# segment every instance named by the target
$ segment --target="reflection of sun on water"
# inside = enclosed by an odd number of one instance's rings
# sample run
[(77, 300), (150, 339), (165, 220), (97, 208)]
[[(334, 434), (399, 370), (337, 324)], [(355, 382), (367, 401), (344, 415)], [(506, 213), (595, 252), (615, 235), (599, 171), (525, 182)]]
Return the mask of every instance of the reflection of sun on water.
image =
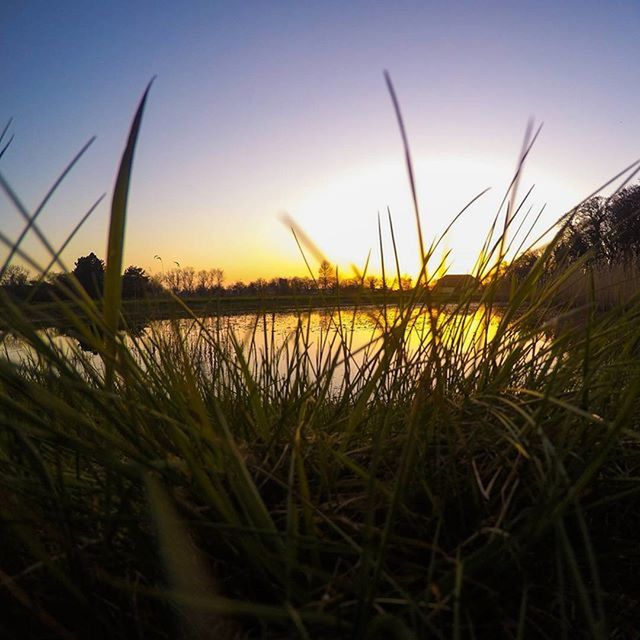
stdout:
[[(454, 313), (446, 308), (434, 311), (432, 316), (426, 309), (418, 309), (410, 316), (405, 333), (405, 350), (411, 353), (429, 346), (430, 341), (434, 341), (433, 332), (435, 326), (436, 335), (435, 340), (440, 346), (449, 351), (457, 351), (462, 356), (478, 350), (485, 344), (491, 341), (495, 335), (501, 318), (495, 310), (489, 311), (484, 305), (480, 305), (466, 313)], [(391, 308), (386, 310), (386, 327), (393, 327), (401, 317), (397, 308)], [(385, 320), (382, 312), (377, 321), (377, 333), (381, 335)]]
[[(387, 331), (394, 333), (404, 318), (406, 323), (403, 335), (394, 334), (402, 341), (393, 343), (406, 358), (412, 358), (433, 355), (433, 348), (453, 354), (468, 363), (472, 362), (486, 344), (494, 338), (501, 316), (494, 310), (490, 311), (481, 305), (462, 313), (453, 313), (451, 309), (444, 308), (434, 312), (433, 319), (425, 309), (414, 309), (408, 319), (397, 307), (352, 309), (311, 311), (307, 314), (281, 313), (268, 317), (266, 326), (257, 328), (254, 316), (237, 316), (229, 319), (229, 326), (258, 360), (269, 351), (273, 352), (271, 342), (274, 335), (276, 349), (302, 339), (311, 360), (318, 361), (338, 354), (336, 376), (340, 377), (344, 370), (344, 356), (353, 364), (360, 366), (380, 354), (384, 346), (383, 337)], [(279, 367), (280, 373), (286, 376), (286, 361), (282, 360)], [(436, 333), (435, 339), (433, 332), (434, 325)]]

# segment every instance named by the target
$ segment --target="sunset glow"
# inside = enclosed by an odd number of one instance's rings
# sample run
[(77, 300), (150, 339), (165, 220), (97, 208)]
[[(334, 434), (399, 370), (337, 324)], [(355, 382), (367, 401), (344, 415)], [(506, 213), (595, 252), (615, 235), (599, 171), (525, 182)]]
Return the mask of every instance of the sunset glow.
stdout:
[[(149, 78), (156, 74), (135, 159), (124, 260), (158, 272), (157, 254), (166, 262), (224, 268), (227, 282), (307, 272), (289, 229), (280, 222), (283, 211), (292, 216), (345, 275), (353, 262), (361, 268), (370, 249), (372, 272), (380, 273), (376, 214), (382, 214), (386, 256), (392, 257), (385, 209), (391, 209), (403, 271), (415, 277), (419, 262), (415, 224), (400, 137), (381, 71), (390, 70), (403, 111), (415, 165), (422, 221), (427, 242), (431, 242), (462, 207), (482, 189), (492, 188), (457, 224), (441, 248), (450, 251), (450, 269), (462, 272), (470, 270), (514, 169), (528, 117), (546, 122), (529, 160), (520, 193), (534, 184), (533, 211), (548, 203), (539, 225), (541, 230), (636, 156), (639, 142), (638, 88), (624, 78), (639, 25), (637, 5), (626, 4), (609, 13), (598, 4), (550, 3), (510, 6), (490, 3), (483, 11), (446, 4), (406, 4), (404, 10), (390, 13), (364, 3), (324, 4), (322, 9), (254, 4), (241, 8), (214, 3), (193, 3), (179, 14), (171, 3), (154, 3), (151, 10), (111, 2), (108, 9), (67, 2), (61, 12), (35, 4), (8, 3), (1, 9), (0, 72), (4, 94), (0, 123), (13, 116), (11, 148), (0, 162), (0, 170), (28, 206), (34, 208), (81, 145), (95, 133), (99, 138), (48, 204), (40, 222), (44, 232), (57, 247), (100, 193), (110, 193), (134, 106)], [(63, 253), (68, 263), (91, 250), (103, 256), (109, 196)], [(5, 199), (0, 209), (6, 234), (15, 238), (22, 225), (14, 207)], [(38, 259), (45, 255), (37, 240), (29, 237), (24, 246)]]
[[(380, 212), (384, 230), (385, 263), (387, 271), (396, 272), (388, 223), (387, 206), (391, 212), (402, 272), (416, 277), (420, 264), (415, 218), (407, 176), (402, 161), (353, 169), (308, 196), (292, 209), (294, 216), (332, 262), (348, 273), (352, 262), (362, 267), (369, 250), (372, 250), (371, 268), (379, 275), (381, 269), (376, 213)], [(415, 163), (421, 219), (427, 246), (439, 241), (433, 260), (433, 268), (440, 263), (444, 252), (448, 253), (447, 265), (454, 272), (470, 272), (484, 242), (515, 167), (495, 161), (446, 154), (437, 158), (418, 158)], [(533, 184), (538, 185), (529, 201), (536, 214), (545, 203), (550, 212), (542, 217), (536, 228), (541, 231), (555, 220), (558, 212), (567, 211), (580, 200), (578, 188), (555, 181), (535, 168), (527, 173), (527, 189)], [(475, 197), (487, 188), (491, 190), (473, 204), (452, 228), (445, 238), (441, 237), (449, 223)]]
[(614, 640), (639, 637), (640, 301), (640, 0), (449, 0), (341, 1), (243, 0), (0, 0), (0, 638), (383, 640), (389, 638)]

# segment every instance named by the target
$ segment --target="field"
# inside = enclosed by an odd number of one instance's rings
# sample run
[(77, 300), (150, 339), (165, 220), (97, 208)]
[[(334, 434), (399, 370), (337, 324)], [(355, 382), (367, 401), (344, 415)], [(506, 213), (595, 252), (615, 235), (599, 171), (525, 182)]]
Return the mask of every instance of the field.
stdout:
[[(0, 361), (0, 597), (3, 604), (2, 637), (217, 638), (632, 638), (640, 626), (638, 531), (639, 527), (640, 306), (634, 292), (601, 308), (594, 295), (566, 300), (572, 278), (582, 278), (580, 265), (548, 274), (552, 242), (524, 278), (489, 277), (484, 289), (459, 291), (447, 308), (422, 285), (401, 298), (391, 316), (380, 308), (380, 330), (363, 355), (340, 324), (328, 329), (323, 342), (314, 345), (302, 322), (283, 346), (270, 339), (266, 314), (256, 316), (253, 339), (242, 342), (232, 333), (214, 332), (193, 312), (194, 340), (185, 340), (178, 329), (128, 338), (121, 330), (120, 284), (127, 192), (141, 109), (136, 117), (118, 177), (112, 210), (104, 305), (95, 303), (80, 286), (65, 293), (75, 304), (61, 303), (58, 312), (99, 357), (63, 352), (32, 324), (27, 308), (2, 299), (3, 323), (32, 350), (24, 362)], [(426, 328), (417, 343), (411, 336), (417, 317)]]

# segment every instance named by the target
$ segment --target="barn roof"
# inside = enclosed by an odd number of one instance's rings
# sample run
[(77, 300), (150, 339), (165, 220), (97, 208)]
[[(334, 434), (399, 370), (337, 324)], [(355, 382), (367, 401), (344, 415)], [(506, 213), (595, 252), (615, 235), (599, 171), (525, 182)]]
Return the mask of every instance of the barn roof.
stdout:
[(439, 279), (435, 284), (442, 286), (462, 286), (467, 285), (474, 284), (478, 282), (476, 278), (472, 275), (468, 274), (446, 274)]

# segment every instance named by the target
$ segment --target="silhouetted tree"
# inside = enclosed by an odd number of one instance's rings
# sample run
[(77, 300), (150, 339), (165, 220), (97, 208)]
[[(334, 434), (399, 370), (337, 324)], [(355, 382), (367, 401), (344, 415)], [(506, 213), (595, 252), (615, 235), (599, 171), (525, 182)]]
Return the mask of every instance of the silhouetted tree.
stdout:
[(73, 274), (88, 294), (93, 298), (99, 298), (102, 294), (103, 288), (105, 264), (92, 252), (87, 256), (80, 257), (76, 262), (74, 267)]
[(303, 292), (308, 292), (315, 288), (313, 281), (310, 277), (294, 277), (290, 279), (290, 286), (292, 290), (298, 293)]
[(19, 265), (10, 264), (6, 269), (0, 281), (0, 286), (18, 287), (27, 285), (29, 273), (26, 268)]
[(125, 271), (122, 280), (122, 295), (126, 298), (137, 298), (142, 297), (152, 292), (153, 288), (151, 280), (143, 268), (131, 265)]
[(195, 282), (196, 290), (201, 294), (214, 291), (214, 290), (221, 291), (224, 279), (224, 271), (219, 268), (211, 268), (209, 269), (202, 269), (195, 274)]
[(267, 289), (268, 283), (264, 278), (258, 278), (249, 284), (248, 288), (256, 292), (263, 292)]
[(640, 256), (640, 183), (623, 189), (614, 195), (608, 200), (607, 207), (609, 215), (609, 232), (611, 236), (611, 243), (617, 253), (617, 257), (627, 262)]
[(234, 295), (242, 295), (246, 293), (247, 287), (243, 282), (239, 281), (236, 281), (230, 288), (231, 290)]
[(401, 278), (401, 287), (404, 291), (408, 291), (412, 289), (413, 284), (413, 280), (412, 276), (406, 275), (402, 275)]
[(581, 204), (570, 219), (566, 222), (554, 251), (555, 262), (560, 265), (565, 261), (571, 262), (583, 258), (589, 263), (612, 264), (640, 259), (640, 183), (621, 190), (609, 198), (594, 197)]
[(214, 283), (211, 269), (207, 270), (203, 269), (196, 272), (196, 289), (198, 293), (203, 294), (213, 288)]
[(521, 255), (515, 260), (513, 261), (509, 267), (508, 272), (515, 277), (517, 281), (522, 281), (529, 275), (540, 255), (539, 251), (528, 250)]
[(330, 262), (324, 259), (319, 266), (319, 277), (318, 284), (321, 289), (326, 289), (330, 288), (335, 280), (334, 270)]
[(224, 270), (219, 268), (214, 268), (210, 270), (212, 275), (214, 283), (215, 288), (220, 289), (223, 287), (224, 279)]
[(365, 281), (367, 287), (371, 290), (375, 290), (378, 286), (379, 280), (376, 276), (368, 276)]
[(196, 287), (196, 273), (194, 268), (190, 266), (186, 266), (181, 269), (181, 284), (180, 289), (183, 294), (190, 294), (194, 292)]
[(174, 268), (164, 273), (162, 278), (163, 284), (176, 294), (180, 291), (181, 287), (181, 273), (179, 268)]

